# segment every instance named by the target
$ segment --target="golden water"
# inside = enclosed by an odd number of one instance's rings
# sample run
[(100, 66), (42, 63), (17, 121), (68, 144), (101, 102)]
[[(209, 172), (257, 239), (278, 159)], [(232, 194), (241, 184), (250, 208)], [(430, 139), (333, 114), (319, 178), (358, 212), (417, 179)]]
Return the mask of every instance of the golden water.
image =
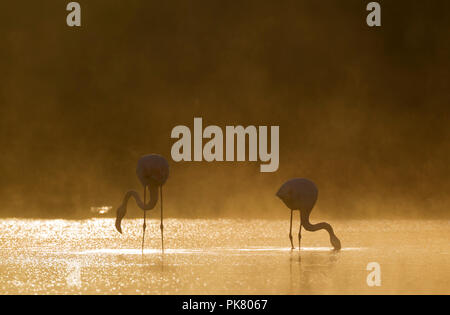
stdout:
[[(153, 220), (148, 221), (145, 253), (141, 254), (142, 220), (123, 220), (123, 236), (116, 232), (113, 219), (95, 219), (79, 221), (0, 219), (0, 294), (56, 294), (60, 293), (81, 294), (326, 294), (334, 293), (389, 294), (450, 294), (450, 221), (361, 221), (331, 222), (343, 245), (342, 251), (335, 252), (331, 250), (327, 233), (323, 231), (312, 233), (303, 231), (302, 250), (291, 251), (289, 247), (288, 231), (289, 221), (243, 220), (189, 220), (165, 219), (165, 254), (161, 255), (159, 221)], [(379, 262), (382, 282), (381, 287), (368, 287), (366, 280), (368, 273), (366, 267), (369, 262)]]

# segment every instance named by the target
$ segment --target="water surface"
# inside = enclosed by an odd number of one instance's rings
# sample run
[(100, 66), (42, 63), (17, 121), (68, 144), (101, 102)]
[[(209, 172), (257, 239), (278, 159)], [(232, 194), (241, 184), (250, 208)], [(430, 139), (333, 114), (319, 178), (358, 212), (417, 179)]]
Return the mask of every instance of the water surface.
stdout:
[[(159, 222), (151, 219), (148, 223), (145, 252), (141, 253), (142, 220), (123, 220), (123, 236), (115, 231), (113, 219), (96, 219), (75, 221), (57, 220), (30, 220), (8, 219), (0, 221), (0, 294), (56, 294), (60, 293), (81, 294), (305, 294), (355, 293), (360, 294), (431, 294), (435, 293), (450, 294), (450, 221), (361, 221), (332, 222), (337, 235), (341, 238), (343, 249), (338, 252), (332, 251), (326, 231), (303, 232), (302, 250), (290, 251), (288, 235), (289, 221), (261, 220), (210, 220), (166, 219), (165, 224), (165, 253), (161, 253)], [(382, 285), (378, 287), (368, 287), (366, 280), (368, 273), (366, 267), (369, 262), (379, 262), (382, 273)]]

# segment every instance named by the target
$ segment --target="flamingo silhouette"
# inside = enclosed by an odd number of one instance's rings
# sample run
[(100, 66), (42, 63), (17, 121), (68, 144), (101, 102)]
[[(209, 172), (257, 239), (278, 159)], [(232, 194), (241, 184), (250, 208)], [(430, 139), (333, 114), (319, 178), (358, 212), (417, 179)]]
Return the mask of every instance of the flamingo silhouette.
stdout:
[(310, 180), (302, 178), (294, 178), (283, 184), (276, 194), (285, 204), (287, 207), (291, 209), (290, 226), (290, 231), (289, 236), (292, 248), (294, 249), (292, 233), (292, 219), (294, 210), (299, 210), (301, 219), (298, 237), (299, 241), (299, 248), (300, 250), (301, 234), (301, 230), (302, 226), (308, 231), (312, 232), (324, 229), (330, 234), (330, 241), (335, 250), (341, 250), (341, 243), (335, 234), (331, 225), (325, 222), (315, 224), (311, 224), (309, 220), (310, 214), (317, 200), (318, 194), (318, 190), (315, 184)]
[[(163, 217), (163, 202), (162, 187), (166, 181), (169, 175), (169, 166), (167, 160), (161, 156), (156, 154), (144, 155), (139, 159), (136, 170), (136, 173), (140, 181), (144, 187), (144, 201), (142, 202), (138, 193), (132, 190), (127, 192), (124, 197), (122, 204), (118, 207), (115, 225), (118, 232), (122, 233), (121, 222), (126, 214), (128, 200), (133, 196), (137, 204), (144, 212), (143, 234), (142, 243), (142, 254), (144, 247), (144, 242), (146, 226), (146, 211), (154, 209), (158, 200), (158, 188), (160, 188), (161, 202), (161, 222), (160, 226), (162, 246), (162, 252), (164, 252)], [(148, 205), (146, 202), (146, 192), (148, 186), (150, 194), (150, 199)]]

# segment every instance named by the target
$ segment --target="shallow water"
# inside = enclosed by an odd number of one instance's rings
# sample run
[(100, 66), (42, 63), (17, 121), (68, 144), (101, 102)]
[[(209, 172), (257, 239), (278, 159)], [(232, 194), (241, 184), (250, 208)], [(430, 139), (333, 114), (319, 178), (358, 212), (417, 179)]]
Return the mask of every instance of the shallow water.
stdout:
[[(145, 251), (141, 253), (142, 220), (123, 220), (123, 236), (114, 230), (114, 219), (95, 219), (79, 221), (53, 220), (27, 220), (9, 219), (0, 221), (0, 294), (56, 294), (60, 293), (87, 294), (317, 294), (384, 294), (450, 294), (450, 221), (362, 221), (331, 222), (337, 234), (341, 238), (343, 249), (337, 253), (329, 247), (329, 239), (325, 230), (313, 233), (303, 231), (302, 250), (290, 251), (288, 235), (289, 221), (245, 220), (189, 220), (165, 219), (165, 252), (162, 256), (159, 221), (153, 220), (148, 222)], [(368, 287), (366, 280), (369, 273), (365, 268), (369, 262), (379, 262), (382, 282), (380, 287)]]

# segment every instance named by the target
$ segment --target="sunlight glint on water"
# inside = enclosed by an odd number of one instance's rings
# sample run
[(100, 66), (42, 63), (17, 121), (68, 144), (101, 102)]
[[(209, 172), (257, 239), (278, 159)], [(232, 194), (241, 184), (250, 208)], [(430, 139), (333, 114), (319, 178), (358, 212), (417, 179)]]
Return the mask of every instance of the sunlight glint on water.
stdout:
[[(9, 219), (0, 221), (1, 249), (0, 260), (0, 294), (29, 293), (60, 293), (187, 294), (191, 293), (210, 294), (285, 294), (362, 293), (450, 293), (450, 223), (446, 221), (365, 221), (333, 222), (334, 227), (343, 244), (343, 251), (332, 252), (326, 232), (303, 232), (302, 251), (291, 251), (289, 247), (288, 230), (289, 221), (241, 220), (165, 220), (165, 255), (161, 255), (159, 221), (149, 220), (144, 257), (140, 250), (142, 220), (124, 220), (123, 225), (124, 235), (117, 233), (114, 228), (114, 219), (97, 219), (78, 221), (56, 220), (29, 220)], [(372, 289), (366, 285), (367, 264), (374, 261), (380, 263), (382, 270), (382, 287)]]

